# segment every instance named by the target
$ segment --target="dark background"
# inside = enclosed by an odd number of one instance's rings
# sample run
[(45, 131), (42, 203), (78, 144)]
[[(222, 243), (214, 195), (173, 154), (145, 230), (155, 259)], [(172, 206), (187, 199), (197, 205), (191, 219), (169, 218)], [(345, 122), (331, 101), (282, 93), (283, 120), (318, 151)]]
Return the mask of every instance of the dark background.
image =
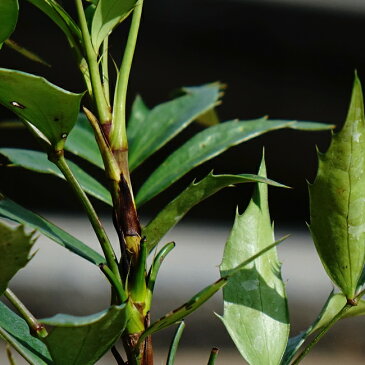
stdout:
[[(343, 10), (282, 5), (261, 1), (197, 0), (172, 1), (168, 0), (146, 0), (141, 31), (130, 84), (129, 102), (140, 92), (149, 108), (164, 101), (179, 87), (202, 84), (218, 80), (228, 85), (222, 106), (217, 109), (222, 121), (235, 118), (248, 119), (266, 115), (276, 118), (322, 121), (341, 125), (345, 117), (355, 68), (361, 77), (365, 72), (364, 13), (358, 13), (355, 9)], [(313, 180), (316, 168), (315, 144), (323, 150), (328, 146), (329, 132), (307, 133), (287, 130), (274, 132), (233, 148), (220, 157), (193, 171), (162, 195), (159, 203), (154, 200), (145, 207), (141, 214), (153, 214), (195, 177), (202, 177), (214, 168), (216, 173), (256, 173), (263, 146), (265, 146), (269, 177), (294, 188), (293, 190), (271, 189), (271, 216), (279, 223), (303, 223), (308, 217), (306, 179)], [(44, 15), (22, 0), (19, 26), (11, 38), (42, 56), (53, 65), (51, 69), (29, 62), (11, 50), (4, 47), (0, 54), (0, 66), (41, 74), (58, 85), (75, 92), (83, 91), (82, 82), (63, 34)], [(0, 188), (5, 194), (31, 209), (77, 212), (80, 208), (63, 183), (57, 179), (15, 169), (0, 168)], [(210, 220), (231, 219), (238, 201), (242, 210), (251, 193), (251, 187), (246, 186), (233, 189), (226, 189), (193, 210), (190, 217)], [(144, 168), (136, 171), (134, 182), (137, 187), (145, 180), (146, 174), (182, 141), (201, 128), (193, 124), (188, 130), (149, 160)], [(0, 129), (1, 146), (18, 146), (37, 147), (25, 130), (8, 131)], [(122, 50), (120, 42), (125, 40), (126, 22), (113, 37), (111, 52), (118, 63)], [(5, 109), (1, 108), (0, 120), (12, 117)], [(95, 175), (102, 177), (97, 170), (91, 170)], [(99, 209), (108, 209), (99, 204)], [(64, 1), (69, 6), (73, 3)]]

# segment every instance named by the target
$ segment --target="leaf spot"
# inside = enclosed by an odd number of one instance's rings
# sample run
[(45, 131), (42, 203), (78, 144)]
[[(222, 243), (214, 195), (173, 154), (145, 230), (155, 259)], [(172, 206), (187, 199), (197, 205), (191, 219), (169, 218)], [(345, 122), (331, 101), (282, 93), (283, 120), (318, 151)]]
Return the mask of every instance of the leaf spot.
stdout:
[(54, 121), (57, 122), (59, 121), (59, 118), (58, 117), (54, 117)]
[(61, 136), (62, 139), (66, 139), (68, 135), (66, 134), (68, 133), (63, 133)]
[(16, 101), (11, 101), (10, 103), (11, 105), (20, 109), (25, 109), (25, 106), (21, 104)]

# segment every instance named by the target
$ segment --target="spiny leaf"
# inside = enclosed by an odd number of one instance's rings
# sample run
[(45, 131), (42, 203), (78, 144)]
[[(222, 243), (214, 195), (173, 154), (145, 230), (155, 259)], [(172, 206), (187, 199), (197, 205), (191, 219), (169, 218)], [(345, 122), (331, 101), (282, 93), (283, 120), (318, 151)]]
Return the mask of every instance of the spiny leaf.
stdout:
[(74, 253), (96, 265), (105, 264), (105, 259), (101, 255), (65, 231), (38, 215), (22, 207), (11, 200), (0, 195), (0, 217), (6, 218), (37, 230), (44, 235)]
[(37, 76), (17, 71), (5, 69), (0, 69), (0, 103), (12, 111), (21, 118), (35, 127), (43, 134), (54, 148), (61, 150), (68, 135), (76, 122), (80, 106), (80, 102), (83, 94), (77, 94), (69, 92), (50, 83), (42, 77)]
[(102, 312), (89, 316), (81, 317), (59, 314), (51, 318), (41, 320), (42, 323), (53, 327), (50, 334), (44, 340), (49, 350), (55, 365), (92, 365), (104, 355), (114, 344), (121, 335), (127, 323), (127, 317), (125, 312), (126, 304), (118, 306), (113, 306)]
[(261, 182), (275, 186), (284, 187), (284, 186), (269, 179), (252, 174), (230, 175), (214, 175), (211, 173), (200, 181), (191, 183), (186, 189), (171, 202), (144, 228), (143, 233), (147, 238), (148, 248), (150, 251), (157, 245), (164, 235), (178, 223), (192, 207), (224, 188), (235, 184), (253, 182)]
[(138, 192), (136, 199), (136, 203), (140, 206), (148, 201), (163, 191), (195, 167), (213, 158), (233, 146), (241, 143), (273, 130), (285, 128), (306, 130), (310, 131), (330, 129), (334, 126), (318, 123), (312, 123), (291, 121), (271, 120), (263, 118), (249, 121), (230, 121), (216, 125), (204, 130), (193, 137), (182, 146), (172, 153), (147, 179)]
[(30, 251), (35, 241), (34, 232), (26, 234), (24, 230), (24, 226), (19, 226), (15, 229), (0, 221), (0, 296), (7, 289), (8, 283), (17, 272), (27, 264), (30, 259)]
[(1, 48), (2, 43), (8, 39), (15, 29), (17, 23), (18, 17), (19, 5), (17, 0), (1, 0), (0, 5), (0, 48)]
[[(225, 247), (223, 259), (220, 268), (222, 278), (233, 273), (237, 273), (228, 279), (228, 284), (223, 288), (224, 307), (224, 314), (221, 318), (231, 337), (241, 354), (250, 365), (273, 364), (278, 364), (284, 353), (289, 333), (289, 323), (287, 303), (284, 284), (281, 277), (280, 266), (277, 256), (276, 249), (272, 249), (238, 272), (237, 267), (239, 263), (250, 257), (256, 252), (262, 250), (275, 240), (269, 213), (267, 194), (268, 186), (260, 182), (246, 211), (241, 215), (237, 214), (233, 228)], [(259, 175), (266, 176), (266, 169), (263, 161), (259, 171)]]
[(8, 343), (31, 365), (49, 365), (53, 364), (51, 357), (44, 343), (30, 334), (29, 328), (26, 322), (12, 311), (4, 304), (0, 301), (0, 336)]
[[(62, 179), (65, 179), (58, 167), (49, 161), (46, 154), (42, 152), (27, 150), (7, 148), (0, 148), (0, 154), (6, 156), (11, 161), (13, 165), (22, 167), (36, 172), (50, 174), (58, 177)], [(71, 161), (67, 161), (67, 163), (76, 178), (79, 182), (84, 191), (109, 205), (112, 205), (111, 197), (108, 190), (96, 180)]]
[(158, 150), (190, 124), (195, 119), (215, 106), (219, 101), (221, 85), (218, 82), (197, 87), (184, 88), (186, 95), (180, 97), (164, 103), (157, 106), (149, 112), (139, 99), (135, 107), (139, 107), (140, 112), (137, 119), (135, 111), (128, 127), (129, 149), (130, 154), (129, 159), (129, 164), (132, 171), (146, 159)]
[(311, 220), (310, 228), (315, 245), (324, 267), (332, 280), (349, 299), (354, 297), (360, 276), (364, 267), (365, 259), (365, 207), (363, 203), (365, 199), (365, 124), (363, 100), (360, 81), (356, 76), (353, 90), (351, 103), (345, 124), (340, 132), (333, 135), (331, 144), (326, 154), (318, 153), (319, 166), (316, 178), (313, 185), (309, 184)]

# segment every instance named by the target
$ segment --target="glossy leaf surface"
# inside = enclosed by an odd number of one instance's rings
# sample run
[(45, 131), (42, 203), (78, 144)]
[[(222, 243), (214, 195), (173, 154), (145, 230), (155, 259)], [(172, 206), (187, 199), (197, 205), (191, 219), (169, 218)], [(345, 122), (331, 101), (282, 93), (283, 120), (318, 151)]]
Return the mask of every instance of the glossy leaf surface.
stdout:
[[(180, 97), (164, 103), (157, 106), (147, 113), (146, 109), (139, 100), (140, 112), (139, 118), (132, 119), (128, 128), (128, 137), (132, 136), (129, 141), (129, 150), (130, 152), (129, 163), (131, 170), (133, 170), (154, 153), (185, 128), (195, 119), (212, 108), (219, 102), (221, 84), (216, 83), (195, 87), (184, 88), (186, 95)], [(146, 116), (142, 122), (142, 115)]]
[(62, 150), (65, 140), (76, 122), (79, 111), (82, 94), (77, 94), (69, 92), (50, 83), (41, 77), (17, 71), (5, 69), (0, 69), (0, 103), (20, 117), (33, 125), (46, 137), (53, 147)]
[(142, 205), (167, 188), (184, 175), (195, 167), (213, 158), (233, 146), (241, 143), (273, 130), (285, 128), (298, 129), (312, 131), (332, 128), (332, 126), (319, 123), (271, 120), (261, 119), (246, 121), (232, 121), (219, 124), (204, 130), (193, 137), (182, 146), (171, 154), (149, 177), (139, 190), (136, 199), (137, 205)]
[(78, 156), (84, 159), (98, 167), (103, 169), (104, 165), (102, 159), (97, 143), (95, 139), (93, 130), (85, 115), (80, 113), (77, 120), (76, 124), (67, 138), (65, 146), (65, 150), (69, 151)]
[(23, 224), (38, 231), (47, 237), (76, 254), (97, 265), (105, 263), (104, 257), (68, 233), (42, 217), (26, 209), (7, 198), (0, 198), (0, 217), (6, 218), (18, 223)]
[[(0, 154), (7, 157), (11, 161), (13, 165), (25, 168), (36, 172), (50, 174), (58, 177), (65, 180), (64, 175), (63, 175), (56, 165), (49, 161), (46, 154), (42, 152), (27, 150), (7, 148), (0, 148)], [(67, 163), (76, 178), (85, 192), (109, 205), (112, 205), (111, 197), (108, 190), (96, 180), (71, 161), (67, 161)]]
[(130, 117), (128, 121), (127, 130), (128, 141), (129, 145), (133, 144), (133, 141), (138, 138), (140, 133), (146, 128), (145, 121), (147, 117), (150, 112), (150, 110), (145, 104), (141, 96), (137, 95), (133, 103)]
[[(275, 247), (257, 259), (251, 264), (229, 278), (228, 283), (223, 290), (224, 306), (224, 314), (222, 320), (236, 346), (248, 363), (252, 365), (271, 364), (279, 364), (285, 350), (289, 334), (289, 320), (285, 287), (281, 277), (281, 265), (278, 260)], [(269, 213), (267, 193), (268, 187), (260, 182), (247, 209), (242, 215), (237, 214), (233, 228), (225, 247), (223, 259), (220, 268), (222, 278), (230, 274), (240, 263), (266, 247), (275, 240)], [(266, 169), (263, 161), (259, 172), (261, 176), (266, 176)]]
[(8, 39), (15, 29), (17, 23), (19, 7), (17, 0), (1, 0), (0, 3), (0, 47), (3, 42)]
[(365, 207), (363, 203), (365, 199), (365, 125), (363, 99), (360, 82), (356, 77), (354, 85), (351, 103), (346, 121), (341, 131), (333, 135), (331, 144), (326, 154), (318, 153), (319, 166), (316, 178), (313, 185), (309, 185), (311, 218), (310, 230), (317, 250), (326, 271), (332, 280), (349, 299), (354, 297), (360, 276), (364, 267), (365, 257)]
[(138, 1), (135, 0), (99, 0), (95, 11), (91, 27), (91, 39), (95, 50), (98, 51), (99, 48), (104, 39), (109, 35), (114, 28), (116, 26), (126, 18), (134, 7)]
[(107, 310), (90, 316), (81, 317), (59, 314), (51, 318), (41, 320), (42, 323), (53, 327), (50, 333), (45, 339), (46, 343), (55, 365), (92, 365), (104, 355), (114, 344), (120, 336), (126, 326), (127, 320), (125, 312), (126, 304), (119, 306), (114, 306)]
[(284, 187), (284, 186), (269, 179), (252, 174), (232, 175), (214, 175), (211, 173), (200, 181), (191, 183), (188, 187), (164, 208), (143, 230), (143, 235), (147, 236), (148, 250), (152, 250), (169, 230), (173, 228), (185, 215), (194, 206), (220, 190), (226, 187), (241, 183), (256, 182), (261, 182), (275, 186)]
[(8, 283), (15, 274), (29, 262), (30, 258), (30, 251), (35, 241), (34, 233), (26, 234), (23, 226), (19, 226), (15, 229), (0, 221), (0, 296), (7, 289)]
[(19, 354), (28, 361), (29, 364), (36, 365), (40, 365), (53, 364), (49, 353), (45, 344), (41, 341), (31, 335), (27, 323), (20, 317), (12, 311), (4, 304), (0, 301), (0, 326), (1, 332), (6, 331), (1, 335), (6, 336), (6, 340), (12, 347), (16, 349)]

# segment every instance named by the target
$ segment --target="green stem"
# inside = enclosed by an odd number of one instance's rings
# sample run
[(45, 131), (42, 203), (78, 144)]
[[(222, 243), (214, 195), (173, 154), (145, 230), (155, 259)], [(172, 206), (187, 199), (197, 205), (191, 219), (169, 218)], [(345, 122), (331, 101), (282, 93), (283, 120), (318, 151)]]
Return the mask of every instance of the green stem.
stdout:
[(212, 348), (210, 356), (208, 361), (208, 365), (214, 365), (218, 355), (219, 349), (214, 347), (215, 348)]
[(96, 104), (99, 119), (102, 124), (111, 122), (111, 114), (104, 94), (103, 87), (101, 80), (99, 67), (96, 53), (93, 47), (83, 7), (82, 0), (75, 0), (77, 12), (78, 16), (83, 39), (83, 43), (89, 68), (90, 75), (93, 92), (94, 99)]
[(128, 298), (128, 297), (120, 281), (116, 278), (114, 274), (107, 265), (103, 264), (99, 265), (99, 266), (101, 270), (108, 279), (112, 286), (115, 288), (121, 303), (125, 302)]
[(113, 123), (110, 136), (111, 145), (113, 149), (127, 148), (128, 145), (126, 131), (126, 99), (129, 77), (137, 40), (143, 5), (143, 0), (139, 0), (136, 5), (133, 14), (132, 21), (124, 54), (115, 90), (113, 110)]
[(117, 279), (121, 282), (118, 266), (115, 254), (113, 248), (96, 212), (90, 201), (78, 182), (74, 176), (67, 163), (62, 152), (62, 154), (50, 155), (49, 158), (52, 162), (56, 164), (63, 174), (73, 190), (76, 195), (79, 199), (83, 206), (88, 216), (90, 222), (94, 230), (99, 241), (108, 265)]
[(9, 365), (16, 365), (14, 358), (12, 354), (11, 349), (9, 345), (6, 346), (6, 351), (9, 363), (11, 364)]
[(174, 365), (175, 361), (176, 354), (183, 331), (184, 331), (185, 325), (184, 321), (181, 321), (174, 335), (172, 343), (171, 343), (169, 351), (167, 360), (166, 365)]
[(104, 92), (105, 97), (108, 104), (109, 106), (110, 104), (109, 79), (109, 60), (108, 55), (109, 57), (109, 53), (108, 47), (109, 49), (108, 42), (108, 38), (107, 36), (103, 42), (103, 51), (101, 59), (102, 77), (102, 81)]
[(346, 312), (354, 306), (353, 304), (349, 303), (347, 303), (333, 318), (319, 333), (306, 347), (300, 354), (292, 364), (293, 365), (299, 364), (304, 358), (311, 350), (320, 340), (329, 330), (337, 321), (341, 319)]
[(41, 338), (45, 338), (48, 334), (48, 333), (45, 327), (40, 323), (37, 320), (33, 315), (25, 306), (15, 294), (8, 288), (7, 288), (4, 293), (5, 296), (9, 301), (16, 309), (22, 317), (27, 323), (30, 328)]

